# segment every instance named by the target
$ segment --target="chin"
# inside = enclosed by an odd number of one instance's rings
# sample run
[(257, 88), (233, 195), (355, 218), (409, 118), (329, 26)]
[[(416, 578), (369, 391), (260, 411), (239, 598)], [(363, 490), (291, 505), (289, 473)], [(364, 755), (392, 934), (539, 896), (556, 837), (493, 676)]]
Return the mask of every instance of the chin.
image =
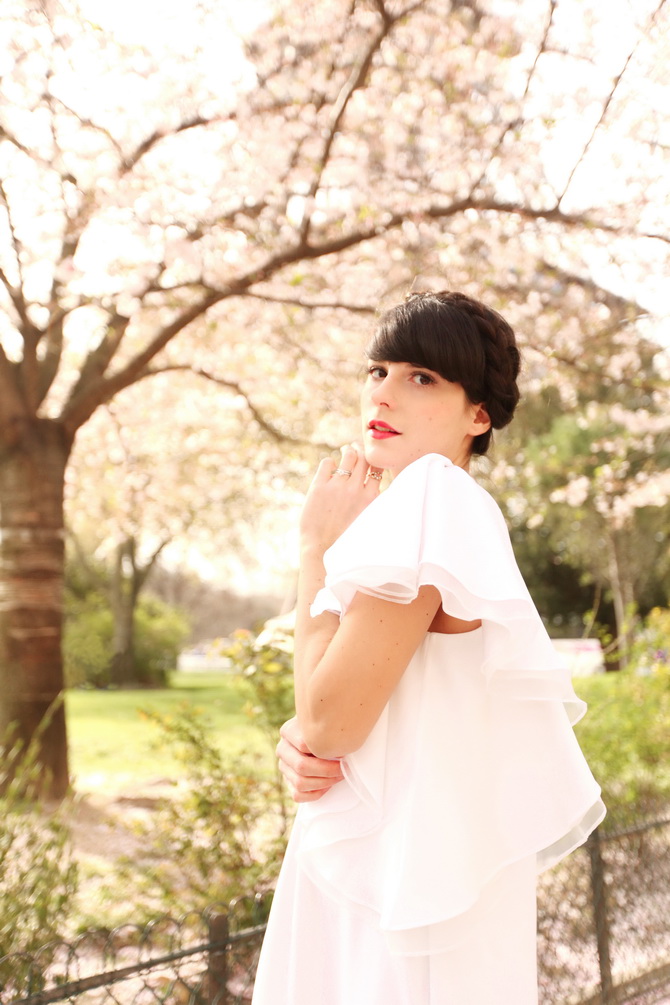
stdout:
[(368, 443), (364, 445), (364, 456), (366, 461), (370, 466), (382, 468), (386, 468), (390, 467), (391, 457), (390, 453), (380, 449), (379, 445)]

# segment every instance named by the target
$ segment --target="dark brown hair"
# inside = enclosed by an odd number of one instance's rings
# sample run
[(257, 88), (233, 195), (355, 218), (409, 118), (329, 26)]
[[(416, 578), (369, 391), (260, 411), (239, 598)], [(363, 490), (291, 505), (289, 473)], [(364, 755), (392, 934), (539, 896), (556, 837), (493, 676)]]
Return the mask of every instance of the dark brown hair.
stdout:
[(500, 314), (471, 297), (458, 292), (442, 291), (409, 294), (405, 302), (385, 312), (365, 353), (371, 361), (406, 362), (432, 370), (451, 382), (461, 385), (471, 403), (485, 405), (493, 428), (473, 439), (472, 454), (485, 455), (491, 442), (492, 430), (502, 428), (511, 421), (520, 396), (517, 382), (520, 366), (520, 355), (513, 330)]

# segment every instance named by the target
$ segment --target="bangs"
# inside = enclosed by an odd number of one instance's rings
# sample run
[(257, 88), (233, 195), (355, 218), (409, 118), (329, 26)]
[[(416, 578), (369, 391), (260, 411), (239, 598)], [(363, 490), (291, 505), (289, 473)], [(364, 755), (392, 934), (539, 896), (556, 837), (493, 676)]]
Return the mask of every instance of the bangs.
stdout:
[(485, 398), (485, 382), (486, 358), (475, 324), (461, 311), (428, 296), (414, 298), (389, 310), (382, 316), (376, 331), (366, 349), (367, 358), (376, 362), (404, 362), (434, 371), (448, 381), (462, 385), (471, 401), (482, 402)]

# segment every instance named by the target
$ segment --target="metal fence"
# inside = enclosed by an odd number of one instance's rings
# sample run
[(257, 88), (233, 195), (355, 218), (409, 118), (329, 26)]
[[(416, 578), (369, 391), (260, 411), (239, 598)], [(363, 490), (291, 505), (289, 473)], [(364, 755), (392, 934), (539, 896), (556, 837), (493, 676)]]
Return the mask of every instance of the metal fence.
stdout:
[(176, 1005), (242, 1005), (250, 1000), (256, 966), (265, 927), (265, 922), (253, 923), (259, 918), (267, 918), (269, 897), (242, 898), (230, 905), (219, 905), (203, 913), (193, 913), (177, 918), (162, 915), (146, 925), (127, 924), (111, 930), (88, 930), (72, 941), (50, 942), (34, 953), (18, 953), (0, 959), (0, 1002), (4, 1005), (45, 1005), (68, 1001), (76, 1005), (153, 1005), (164, 1002)]
[[(589, 842), (540, 880), (538, 907), (540, 1005), (670, 1005), (670, 823), (669, 819), (650, 822), (613, 833), (594, 833)], [(112, 931), (88, 931), (71, 942), (51, 943), (32, 955), (18, 954), (0, 959), (0, 999), (4, 1005), (49, 1005), (60, 1001), (79, 1005), (154, 1005), (158, 1002), (174, 1005), (242, 1005), (249, 1001), (268, 908), (267, 898), (243, 898), (229, 906), (176, 919), (161, 917), (146, 926), (127, 925)]]
[(541, 877), (538, 894), (538, 922), (540, 1001), (545, 1005), (670, 1005), (670, 818), (650, 821), (609, 833), (598, 829), (585, 844), (550, 872)]

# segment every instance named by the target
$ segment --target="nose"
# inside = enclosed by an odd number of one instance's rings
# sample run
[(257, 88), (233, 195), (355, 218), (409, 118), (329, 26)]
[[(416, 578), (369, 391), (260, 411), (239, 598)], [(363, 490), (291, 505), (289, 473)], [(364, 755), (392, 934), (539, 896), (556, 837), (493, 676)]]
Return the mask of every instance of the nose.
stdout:
[(376, 405), (385, 405), (390, 408), (393, 404), (394, 396), (393, 389), (390, 375), (388, 373), (383, 379), (374, 384), (370, 397), (372, 402)]

